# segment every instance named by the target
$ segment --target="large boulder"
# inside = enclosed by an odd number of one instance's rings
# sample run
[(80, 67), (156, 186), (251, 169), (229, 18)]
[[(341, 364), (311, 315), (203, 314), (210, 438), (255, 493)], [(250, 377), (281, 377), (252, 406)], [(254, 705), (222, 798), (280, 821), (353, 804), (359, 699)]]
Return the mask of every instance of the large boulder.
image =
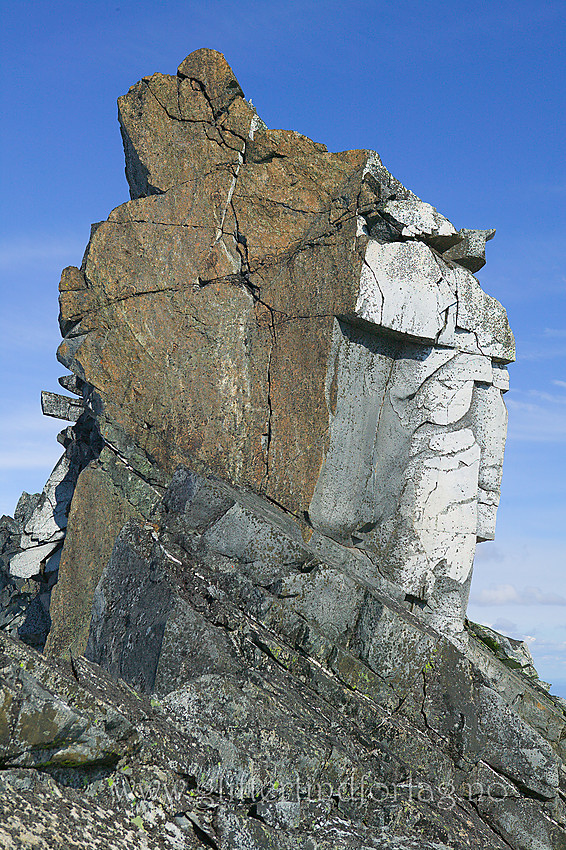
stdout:
[(157, 74), (141, 80), (118, 103), (132, 200), (114, 210), (93, 232), (81, 269), (65, 269), (60, 288), (62, 342), (57, 356), (81, 380), (86, 405), (97, 418), (103, 439), (116, 452), (115, 434), (134, 447), (142, 463), (168, 478), (179, 464), (253, 490), (287, 510), (307, 536), (314, 532), (364, 552), (376, 571), (415, 599), (436, 626), (461, 633), (476, 540), (493, 538), (507, 417), (501, 396), (507, 386), (505, 364), (514, 358), (514, 342), (502, 305), (484, 293), (466, 265), (448, 258), (464, 238), (449, 221), (391, 177), (374, 151), (331, 152), (294, 131), (268, 130), (244, 96), (223, 56), (204, 49), (188, 57), (175, 76)]

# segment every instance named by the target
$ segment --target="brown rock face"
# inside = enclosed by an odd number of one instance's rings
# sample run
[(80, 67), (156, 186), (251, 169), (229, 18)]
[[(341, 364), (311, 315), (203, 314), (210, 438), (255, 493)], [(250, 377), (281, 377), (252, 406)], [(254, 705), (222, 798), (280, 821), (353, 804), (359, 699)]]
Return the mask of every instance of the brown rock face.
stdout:
[(61, 327), (66, 336), (58, 352), (62, 362), (93, 386), (108, 417), (119, 425), (169, 474), (182, 461), (239, 484), (247, 483), (297, 514), (307, 510), (322, 465), (329, 418), (324, 385), (335, 315), (353, 313), (362, 259), (356, 233), (356, 217), (363, 180), (368, 152), (357, 151), (335, 154), (295, 132), (267, 129), (246, 101), (222, 54), (201, 49), (184, 60), (176, 77), (156, 74), (139, 82), (118, 101), (132, 200), (116, 209), (93, 233), (82, 271), (66, 269), (61, 282)]
[(104, 566), (111, 554), (115, 538), (122, 527), (130, 517), (140, 516), (112, 484), (111, 478), (97, 465), (87, 467), (81, 475), (75, 492), (69, 519), (70, 527), (65, 543), (60, 569), (60, 579), (54, 589), (52, 596), (53, 611), (62, 613), (55, 617), (46, 647), (46, 654), (55, 656), (82, 655), (87, 644), (93, 595)]
[[(178, 466), (252, 490), (290, 513), (301, 526), (304, 540), (316, 548), (324, 537), (366, 554), (368, 569), (423, 606), (437, 629), (462, 632), (476, 540), (493, 538), (507, 420), (502, 395), (508, 385), (504, 365), (514, 358), (514, 343), (504, 309), (484, 292), (469, 270), (484, 252), (488, 231), (461, 231), (391, 177), (374, 151), (333, 152), (294, 131), (269, 130), (246, 100), (222, 54), (200, 49), (185, 59), (176, 77), (158, 74), (143, 79), (118, 101), (131, 199), (94, 228), (81, 269), (65, 269), (60, 286), (61, 361), (82, 383), (86, 416), (93, 416), (115, 467), (105, 462), (76, 490), (72, 516), (89, 514), (95, 480), (105, 493), (118, 463), (150, 487), (140, 506), (123, 503), (91, 532), (99, 539), (96, 563), (84, 563), (84, 531), (72, 528), (62, 556), (61, 585), (56, 594), (48, 652), (65, 655), (71, 634), (80, 634), (74, 649), (83, 650), (87, 635), (81, 623), (117, 533), (128, 517), (150, 519), (152, 499), (162, 494)], [(77, 581), (85, 596), (70, 620), (62, 600)]]

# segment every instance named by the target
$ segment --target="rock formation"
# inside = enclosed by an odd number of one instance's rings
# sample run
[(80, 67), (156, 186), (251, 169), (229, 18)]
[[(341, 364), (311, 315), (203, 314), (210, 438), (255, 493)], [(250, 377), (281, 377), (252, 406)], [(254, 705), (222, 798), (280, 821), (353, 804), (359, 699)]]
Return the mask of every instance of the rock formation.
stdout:
[(59, 380), (75, 398), (46, 391), (41, 399), (44, 413), (74, 422), (59, 435), (65, 451), (40, 495), (22, 499), (15, 516), (0, 527), (5, 574), (1, 644), (0, 780), (8, 803), (0, 835), (8, 848), (33, 837), (37, 847), (330, 848), (566, 848), (565, 711), (540, 680), (524, 647), (464, 620), (476, 542), (494, 537), (506, 428), (505, 393), (515, 346), (503, 307), (483, 291), (475, 277), (494, 231), (457, 228), (392, 177), (372, 150), (335, 153), (295, 132), (266, 128), (220, 53), (201, 49), (185, 59), (176, 74), (145, 77), (118, 101), (131, 199), (94, 226), (81, 268), (65, 268), (60, 283), (61, 362), (72, 372)]

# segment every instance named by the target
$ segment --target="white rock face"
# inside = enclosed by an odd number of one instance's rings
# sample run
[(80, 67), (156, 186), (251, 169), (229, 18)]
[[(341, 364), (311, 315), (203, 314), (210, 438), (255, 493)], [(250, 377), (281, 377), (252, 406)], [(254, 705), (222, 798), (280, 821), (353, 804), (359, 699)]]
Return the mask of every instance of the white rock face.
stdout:
[(73, 476), (72, 463), (68, 455), (64, 454), (58, 461), (45, 485), (37, 505), (26, 525), (20, 540), (20, 547), (24, 550), (11, 558), (9, 567), (10, 575), (22, 578), (28, 578), (39, 573), (41, 568), (46, 566), (48, 560), (62, 543), (65, 535), (69, 505), (73, 494), (77, 472)]
[(370, 239), (365, 255), (356, 310), (356, 315), (379, 326), (420, 339), (434, 341), (444, 326), (446, 309), (456, 301), (454, 293), (442, 277), (439, 266), (432, 252), (424, 243), (415, 241), (382, 244)]
[[(503, 306), (484, 292), (470, 270), (441, 255), (462, 238), (451, 224), (430, 206), (413, 197), (401, 201), (389, 200), (378, 209), (384, 220), (400, 236), (397, 241), (368, 238), (354, 316), (336, 323), (327, 381), (329, 387), (337, 387), (326, 456), (308, 513), (314, 528), (340, 542), (365, 550), (382, 575), (402, 587), (434, 625), (446, 633), (462, 632), (476, 541), (494, 538), (508, 414), (501, 395), (509, 388), (505, 364), (514, 360), (514, 341)], [(466, 251), (475, 242), (467, 236)], [(381, 224), (378, 233), (390, 235)], [(359, 232), (368, 236), (368, 229), (362, 226)]]
[(413, 595), (422, 598), (431, 594), (437, 577), (442, 576), (462, 583), (469, 577), (476, 539), (477, 515), (477, 487), (480, 450), (470, 429), (453, 432), (432, 432), (425, 436), (415, 435), (412, 448), (413, 456), (405, 471), (406, 485), (400, 505), (400, 510), (406, 521), (412, 523), (415, 531), (414, 539), (405, 549), (405, 589)]
[[(502, 396), (502, 390), (494, 384), (487, 384), (476, 385), (471, 415), (475, 436), (481, 448), (481, 462), (478, 479), (478, 524), (477, 535), (479, 540), (489, 540), (495, 537), (496, 514), (499, 501), (505, 440), (507, 428), (507, 412)], [(494, 369), (494, 374), (499, 370)]]
[(457, 232), (453, 225), (430, 205), (415, 198), (408, 200), (399, 201), (389, 200), (382, 205), (381, 210), (387, 217), (398, 224), (401, 230), (401, 237), (422, 237), (426, 236), (433, 237), (447, 237), (454, 236)]
[(30, 547), (12, 557), (10, 564), (10, 575), (21, 578), (29, 578), (39, 573), (41, 565), (45, 563), (54, 552), (59, 544), (56, 540), (55, 542)]
[(70, 469), (70, 459), (64, 454), (58, 461), (45, 485), (37, 506), (30, 519), (26, 524), (21, 542), (23, 549), (41, 543), (63, 539), (67, 522), (67, 511), (74, 487), (74, 482), (66, 484)]

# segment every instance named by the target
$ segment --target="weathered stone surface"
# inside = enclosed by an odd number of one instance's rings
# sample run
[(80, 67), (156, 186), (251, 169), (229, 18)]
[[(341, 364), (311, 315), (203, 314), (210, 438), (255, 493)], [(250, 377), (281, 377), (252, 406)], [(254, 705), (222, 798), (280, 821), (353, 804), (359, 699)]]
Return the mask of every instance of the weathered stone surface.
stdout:
[[(499, 814), (491, 814), (491, 803), (521, 797), (524, 789), (552, 806), (557, 798), (560, 757), (555, 749), (560, 733), (537, 731), (516, 713), (462, 653), (400, 605), (317, 561), (283, 513), (244, 492), (180, 469), (164, 497), (158, 534), (134, 522), (125, 526), (96, 594), (113, 603), (94, 606), (88, 656), (147, 691), (155, 690), (164, 710), (191, 732), (205, 724), (223, 731), (205, 739), (221, 752), (225, 780), (232, 789), (264, 784), (269, 767), (286, 791), (311, 784), (313, 775), (333, 789), (361, 779), (359, 763), (346, 744), (351, 726), (331, 746), (332, 757), (321, 775), (318, 746), (327, 751), (322, 729), (312, 725), (311, 708), (340, 704), (342, 715), (370, 725), (373, 745), (378, 746), (381, 783), (398, 782), (408, 792), (399, 759), (424, 772), (414, 783), (459, 787), (464, 799), (479, 799), (497, 831)], [(280, 846), (302, 846), (303, 835), (286, 838), (285, 829), (297, 830), (306, 810), (305, 790), (290, 821), (282, 822), (273, 809), (265, 812), (267, 825), (283, 828)], [(447, 846), (475, 846), (454, 843), (458, 830), (444, 811), (441, 819)], [(156, 635), (163, 634), (157, 658), (150, 636), (147, 653), (139, 652), (141, 634)], [(222, 835), (222, 807), (211, 827), (215, 841)], [(239, 828), (250, 842), (256, 827), (243, 820)], [(426, 756), (415, 751), (416, 740), (430, 737)], [(386, 841), (394, 838), (387, 818), (379, 823)], [(406, 720), (412, 727), (410, 746), (402, 731)], [(363, 762), (366, 778), (372, 776), (371, 760)], [(439, 839), (441, 833), (424, 831), (421, 836)], [(314, 823), (308, 824), (310, 838), (317, 834)], [(505, 821), (507, 808), (495, 809)], [(327, 828), (332, 817), (328, 811), (323, 822)], [(160, 603), (150, 604), (157, 592)]]
[(12, 538), (9, 545), (3, 545), (2, 559), (8, 569), (10, 589), (0, 607), (0, 621), (4, 621), (1, 626), (14, 636), (16, 632), (22, 640), (40, 649), (44, 647), (51, 624), (50, 607), (51, 591), (57, 581), (62, 548), (66, 532), (71, 501), (80, 472), (100, 450), (100, 441), (97, 428), (91, 416), (81, 416), (79, 421), (60, 435), (60, 440), (65, 450), (46, 483), (42, 493), (32, 497), (24, 493), (14, 513), (18, 533)]
[(24, 526), (24, 532), (26, 536), (22, 542), (31, 545), (41, 542), (52, 542), (62, 539), (67, 522), (68, 510), (74, 487), (76, 476), (71, 459), (66, 452), (57, 463), (46, 484), (39, 500), (31, 516)]
[[(223, 57), (207, 49), (190, 55), (175, 77), (156, 74), (137, 83), (119, 103), (132, 199), (94, 229), (82, 269), (66, 269), (61, 280), (61, 361), (93, 389), (92, 402), (169, 476), (180, 462), (263, 493), (299, 518), (306, 513), (315, 529), (357, 545), (363, 539), (368, 556), (410, 594), (428, 604), (433, 621), (460, 632), (476, 538), (493, 538), (506, 420), (492, 368), (513, 359), (513, 341), (503, 308), (484, 293), (469, 271), (446, 257), (466, 243), (467, 257), (480, 231), (457, 233), (453, 225), (392, 178), (372, 151), (333, 153), (295, 132), (267, 129), (248, 104)], [(461, 442), (467, 477), (442, 465)], [(375, 508), (378, 479), (396, 468), (379, 510)], [(424, 441), (414, 436), (427, 417), (439, 427)], [(483, 385), (494, 388), (488, 402), (481, 401)], [(438, 453), (446, 458), (433, 470), (428, 468)], [(387, 466), (374, 472), (376, 454)], [(410, 478), (416, 485), (411, 494), (404, 484)], [(368, 357), (372, 387), (366, 389)]]
[[(521, 798), (524, 790), (549, 804), (540, 802), (541, 830), (558, 797), (558, 730), (537, 731), (516, 713), (460, 651), (399, 604), (314, 558), (311, 545), (304, 543), (285, 514), (254, 495), (179, 468), (156, 514), (161, 531), (130, 521), (123, 530), (98, 588), (91, 629), (88, 656), (147, 692), (155, 691), (164, 711), (184, 729), (200, 736), (220, 754), (223, 787), (252, 802), (269, 777), (284, 790), (269, 802), (256, 803), (261, 826), (278, 829), (278, 846), (301, 846), (332, 832), (332, 809), (312, 820), (308, 810), (319, 788), (334, 789), (344, 833), (339, 848), (356, 839), (377, 847), (405, 834), (391, 820), (397, 804), (388, 798), (391, 782), (406, 805), (410, 781), (420, 792), (421, 840), (441, 840), (449, 847), (482, 846), (484, 828), (486, 846), (505, 846), (467, 811), (468, 826), (460, 830), (457, 813), (464, 800), (480, 803), (496, 831), (507, 810), (491, 804)], [(220, 805), (206, 832), (221, 846), (232, 847), (237, 835), (257, 848), (273, 833)], [(358, 833), (353, 810), (342, 796), (346, 788), (358, 813), (361, 777), (365, 783), (380, 782), (380, 806), (386, 799), (389, 813), (363, 810), (367, 832)], [(435, 788), (452, 788), (458, 805), (433, 816)], [(348, 744), (355, 729), (369, 734), (377, 761), (359, 755), (368, 743)], [(223, 839), (223, 824), (228, 813), (235, 830)], [(328, 718), (329, 726), (319, 726), (312, 709)], [(148, 652), (140, 652), (142, 634), (149, 635)], [(343, 726), (331, 712), (339, 704)], [(407, 826), (406, 846), (410, 846), (412, 826)], [(565, 715), (555, 705), (556, 719)]]
[(41, 565), (46, 563), (50, 557), (60, 545), (59, 541), (55, 540), (54, 542), (33, 546), (24, 550), (13, 557), (10, 562), (10, 575), (21, 578), (30, 578), (40, 572)]
[(72, 434), (66, 442), (65, 452), (55, 466), (40, 496), (35, 503), (33, 510), (26, 518), (18, 546), (25, 551), (11, 559), (10, 566), (11, 574), (21, 576), (32, 575), (29, 565), (33, 559), (31, 550), (37, 550), (35, 558), (36, 566), (35, 572), (39, 572), (40, 564), (59, 546), (65, 535), (71, 501), (78, 476), (83, 468), (99, 450), (96, 430), (91, 419), (86, 419)]
[[(178, 732), (142, 698), (131, 689), (115, 683), (99, 669), (80, 658), (73, 667), (44, 659), (32, 650), (0, 634), (0, 787), (3, 793), (0, 808), (0, 841), (5, 848), (89, 847), (192, 848), (200, 846), (192, 829), (188, 835), (177, 826), (175, 805), (185, 807), (181, 790), (189, 787), (173, 754), (181, 750)], [(163, 754), (168, 751), (180, 773), (173, 773), (168, 787), (163, 780), (168, 770), (143, 770), (136, 784), (130, 784), (132, 760), (141, 747), (149, 755), (148, 766), (155, 760), (165, 765), (169, 759)], [(146, 791), (149, 780), (155, 782), (151, 794)], [(188, 755), (190, 743), (182, 749)]]
[(450, 222), (436, 211), (434, 207), (415, 198), (404, 200), (389, 200), (380, 206), (380, 215), (390, 221), (399, 232), (399, 237), (414, 238), (421, 238), (438, 248), (447, 247), (458, 240), (458, 236), (454, 227)]
[(65, 389), (79, 396), (83, 396), (83, 391), (85, 387), (84, 383), (74, 374), (61, 376), (58, 380), (59, 384)]
[(49, 416), (73, 422), (77, 421), (84, 411), (84, 403), (76, 399), (54, 393), (43, 391), (41, 395), (41, 404), (43, 414)]
[[(155, 674), (159, 658), (165, 625), (171, 606), (171, 590), (161, 567), (160, 552), (150, 526), (144, 527), (130, 519), (117, 537), (112, 554), (103, 572), (94, 597), (93, 614), (86, 654), (89, 659), (102, 664), (113, 676), (125, 679), (143, 693), (154, 691)], [(124, 616), (127, 621), (127, 640), (123, 632)], [(126, 613), (123, 605), (124, 595), (128, 600)]]
[[(79, 400), (46, 394), (46, 412), (83, 412), (58, 438), (66, 451), (40, 498), (25, 497), (12, 518), (0, 520), (2, 558), (14, 574), (0, 574), (0, 625), (21, 640), (0, 636), (0, 842), (11, 846), (62, 846), (61, 835), (81, 834), (89, 847), (345, 850), (393, 847), (403, 850), (492, 850), (563, 847), (566, 827), (566, 712), (537, 679), (526, 648), (464, 621), (476, 541), (493, 538), (506, 430), (505, 392), (515, 347), (504, 310), (473, 278), (492, 231), (459, 230), (392, 177), (373, 151), (333, 152), (295, 132), (266, 128), (220, 53), (200, 49), (180, 64), (177, 77), (155, 74), (140, 81), (118, 102), (131, 198), (94, 227), (82, 267), (64, 269), (60, 285), (61, 361), (73, 372), (59, 382)], [(43, 657), (23, 642), (41, 647), (53, 618)]]
[[(282, 846), (307, 848), (320, 839), (322, 847), (376, 846), (423, 847), (446, 846), (477, 848), (504, 847), (495, 834), (475, 815), (473, 807), (453, 791), (437, 792), (432, 780), (404, 763), (395, 740), (402, 741), (403, 718), (373, 720), (374, 740), (364, 738), (358, 723), (371, 721), (363, 696), (344, 690), (342, 719), (331, 714), (332, 677), (328, 677), (323, 699), (316, 694), (325, 684), (300, 680), (257, 644), (251, 655), (245, 643), (234, 644), (234, 658), (240, 657), (241, 672), (198, 676), (159, 701), (143, 699), (121, 682), (114, 684), (103, 671), (81, 658), (71, 668), (45, 659), (3, 638), (2, 685), (9, 699), (4, 728), (1, 781), (9, 796), (1, 824), (14, 843), (23, 829), (38, 842), (46, 835), (52, 842), (68, 822), (91, 827), (93, 814), (101, 809), (113, 814), (103, 819), (100, 834), (92, 835), (93, 847), (102, 847), (110, 820), (117, 838), (128, 835), (128, 824), (143, 828), (148, 848), (166, 846), (173, 822), (180, 827), (178, 847), (202, 846), (207, 835), (218, 847), (231, 848), (245, 838), (247, 847)], [(46, 805), (52, 816), (28, 817), (34, 791), (36, 804)], [(375, 734), (385, 724), (398, 732), (390, 738), (393, 750)], [(38, 724), (29, 721), (34, 711), (40, 711)], [(418, 822), (420, 845), (415, 843), (414, 827)], [(441, 793), (452, 802), (443, 807)], [(423, 736), (413, 728), (413, 740)]]
[(474, 273), (481, 269), (485, 264), (485, 244), (495, 236), (495, 230), (477, 230), (461, 229), (459, 233), (461, 240), (451, 247), (445, 252), (445, 256), (457, 262)]
[(35, 509), (40, 498), (40, 493), (30, 494), (24, 491), (19, 499), (14, 512), (14, 518), (15, 522), (21, 524), (22, 528), (24, 527), (31, 517)]
[(531, 653), (526, 642), (506, 637), (483, 625), (468, 622), (468, 627), (476, 636), (483, 643), (492, 650), (498, 659), (511, 669), (516, 669), (539, 682)]
[(115, 539), (120, 529), (129, 517), (139, 515), (135, 507), (128, 502), (101, 465), (88, 466), (79, 477), (70, 510), (70, 527), (66, 537), (60, 565), (59, 581), (52, 592), (51, 613), (53, 624), (45, 649), (47, 654), (62, 657), (83, 654), (88, 637), (90, 614), (95, 589), (103, 569), (110, 556)]
[(9, 566), (11, 558), (20, 551), (20, 542), (25, 524), (30, 518), (40, 498), (40, 494), (29, 494), (25, 491), (20, 498), (14, 512), (14, 517), (4, 516), (0, 518), (0, 630), (17, 639), (19, 629), (25, 621), (28, 609), (36, 593), (36, 586), (32, 580), (14, 577), (9, 572)]

